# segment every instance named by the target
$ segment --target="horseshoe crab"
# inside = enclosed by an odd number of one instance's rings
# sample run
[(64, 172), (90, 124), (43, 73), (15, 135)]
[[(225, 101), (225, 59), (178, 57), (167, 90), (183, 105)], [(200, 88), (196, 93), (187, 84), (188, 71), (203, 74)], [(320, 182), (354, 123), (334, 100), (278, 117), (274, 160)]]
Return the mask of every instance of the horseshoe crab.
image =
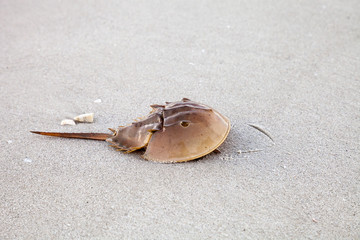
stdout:
[(192, 101), (184, 97), (181, 101), (172, 102), (168, 102), (164, 105), (151, 105), (152, 110), (146, 118), (132, 123), (126, 126), (121, 126), (116, 129), (109, 128), (114, 134), (98, 133), (68, 133), (46, 132), (30, 131), (33, 133), (50, 136), (70, 138), (76, 138), (107, 141), (113, 147), (120, 151), (128, 153), (144, 148), (146, 149), (143, 157), (147, 160), (164, 163), (169, 163), (184, 162), (197, 159), (214, 151), (224, 142), (230, 130), (230, 121), (224, 116), (210, 107), (203, 104)]

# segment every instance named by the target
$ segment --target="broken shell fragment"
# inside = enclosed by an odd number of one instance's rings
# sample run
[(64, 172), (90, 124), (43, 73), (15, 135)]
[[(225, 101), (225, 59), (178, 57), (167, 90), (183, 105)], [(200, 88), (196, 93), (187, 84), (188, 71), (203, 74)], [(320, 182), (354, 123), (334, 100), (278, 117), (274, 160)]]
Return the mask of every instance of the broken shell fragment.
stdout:
[(84, 114), (74, 117), (74, 120), (77, 122), (87, 123), (91, 123), (93, 122), (94, 114), (95, 113), (88, 113)]
[(76, 125), (75, 121), (71, 119), (65, 119), (61, 121), (61, 125)]

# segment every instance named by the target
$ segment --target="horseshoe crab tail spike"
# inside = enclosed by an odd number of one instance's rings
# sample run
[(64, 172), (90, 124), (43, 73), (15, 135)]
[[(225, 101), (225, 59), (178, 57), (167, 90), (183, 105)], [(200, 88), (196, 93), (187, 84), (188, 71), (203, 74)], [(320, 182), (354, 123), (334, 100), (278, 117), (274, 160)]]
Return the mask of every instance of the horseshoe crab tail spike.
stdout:
[(47, 132), (33, 131), (29, 131), (32, 133), (48, 136), (60, 137), (65, 138), (71, 138), (84, 139), (93, 140), (104, 141), (108, 138), (113, 136), (111, 134), (103, 133), (69, 133), (51, 132)]

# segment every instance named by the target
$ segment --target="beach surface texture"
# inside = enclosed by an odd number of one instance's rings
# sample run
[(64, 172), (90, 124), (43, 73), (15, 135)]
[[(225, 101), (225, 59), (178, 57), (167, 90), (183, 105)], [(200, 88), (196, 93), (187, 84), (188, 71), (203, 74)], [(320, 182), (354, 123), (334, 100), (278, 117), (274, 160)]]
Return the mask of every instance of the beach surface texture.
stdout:
[[(360, 239), (360, 0), (298, 1), (294, 0), (246, 1), (147, 1), (44, 1), (0, 1), (0, 239), (334, 239)], [(230, 119), (232, 128), (227, 139), (219, 148), (222, 153), (212, 153), (198, 160), (177, 164), (161, 164), (143, 160), (141, 151), (128, 154), (116, 151), (103, 141), (64, 139), (31, 134), (30, 131), (81, 132), (111, 133), (108, 129), (131, 123), (135, 118), (148, 115), (151, 104), (163, 104), (167, 101), (179, 101), (184, 97), (210, 106)], [(94, 113), (94, 122), (60, 125), (62, 121), (86, 113)], [(259, 126), (271, 135), (275, 144), (267, 137), (247, 124)]]

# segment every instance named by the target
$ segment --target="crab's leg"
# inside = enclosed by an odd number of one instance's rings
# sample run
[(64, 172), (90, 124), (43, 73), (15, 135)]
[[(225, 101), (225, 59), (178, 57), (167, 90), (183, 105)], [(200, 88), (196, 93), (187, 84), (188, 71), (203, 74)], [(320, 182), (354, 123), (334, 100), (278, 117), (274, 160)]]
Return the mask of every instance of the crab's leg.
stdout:
[(275, 144), (275, 142), (271, 136), (270, 134), (260, 127), (252, 124), (246, 124), (254, 128), (259, 131), (265, 135)]
[(59, 137), (66, 138), (73, 138), (82, 139), (95, 140), (104, 141), (108, 138), (112, 136), (112, 134), (102, 133), (69, 133), (51, 132), (47, 132), (33, 131), (29, 131), (32, 133), (49, 136)]

